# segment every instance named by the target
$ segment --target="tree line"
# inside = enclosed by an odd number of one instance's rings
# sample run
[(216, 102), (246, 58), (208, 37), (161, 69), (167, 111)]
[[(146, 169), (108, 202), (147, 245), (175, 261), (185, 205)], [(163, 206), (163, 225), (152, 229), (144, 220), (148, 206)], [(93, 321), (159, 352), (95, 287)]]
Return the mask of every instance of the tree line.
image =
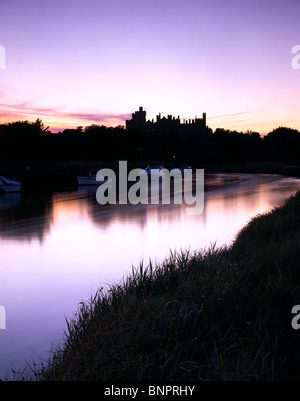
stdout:
[(72, 129), (67, 129), (58, 133), (54, 133), (44, 126), (42, 120), (38, 119), (34, 122), (20, 121), (0, 125), (1, 164), (30, 164), (35, 163), (97, 160), (106, 161), (128, 160), (133, 162), (159, 160), (165, 163), (174, 160), (184, 163), (203, 162), (246, 162), (257, 161), (300, 162), (300, 134), (298, 130), (286, 127), (278, 127), (264, 136), (252, 131), (240, 132), (218, 128), (214, 131), (207, 127), (204, 133), (200, 135), (182, 135), (170, 132), (144, 132), (136, 130), (126, 130), (123, 126), (113, 127), (94, 125)]

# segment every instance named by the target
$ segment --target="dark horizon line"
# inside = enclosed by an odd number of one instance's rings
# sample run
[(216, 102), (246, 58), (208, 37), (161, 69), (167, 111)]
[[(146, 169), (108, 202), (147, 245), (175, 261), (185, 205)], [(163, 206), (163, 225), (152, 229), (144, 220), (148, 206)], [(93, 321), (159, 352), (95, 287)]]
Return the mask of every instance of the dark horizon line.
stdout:
[[(121, 124), (117, 125), (108, 125), (92, 123), (88, 125), (78, 125), (77, 127), (67, 128), (53, 128), (49, 126), (45, 126), (49, 133), (54, 134), (59, 134), (69, 130), (71, 131), (75, 131), (79, 128), (85, 129), (92, 126), (101, 127), (108, 129), (110, 128), (115, 129), (124, 129), (126, 132), (126, 125)], [(296, 131), (300, 134), (300, 130), (296, 128), (289, 127), (289, 126), (280, 125), (265, 133), (263, 133), (250, 129), (245, 130), (247, 131), (239, 131), (239, 130), (220, 127), (213, 129), (209, 126), (206, 127), (211, 130), (214, 134), (218, 130), (222, 130), (226, 132), (235, 132), (243, 134), (252, 133), (257, 133), (263, 137), (274, 131), (278, 129), (286, 129)], [(23, 120), (19, 120), (11, 121), (3, 123), (0, 123), (0, 127), (11, 124), (24, 123), (33, 124), (37, 121), (41, 121), (44, 125), (42, 118), (38, 118), (31, 121), (27, 119)], [(150, 120), (147, 121), (151, 122)]]

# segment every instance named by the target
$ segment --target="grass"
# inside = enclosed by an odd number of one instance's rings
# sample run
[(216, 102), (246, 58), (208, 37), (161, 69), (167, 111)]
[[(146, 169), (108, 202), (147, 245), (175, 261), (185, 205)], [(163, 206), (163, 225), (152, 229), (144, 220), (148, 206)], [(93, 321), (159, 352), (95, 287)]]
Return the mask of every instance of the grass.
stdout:
[(217, 249), (213, 244), (209, 249), (193, 253), (187, 251), (175, 252), (160, 266), (142, 264), (133, 270), (131, 275), (121, 282), (110, 287), (107, 292), (100, 288), (90, 300), (81, 303), (74, 317), (68, 320), (63, 345), (54, 351), (48, 364), (35, 373), (38, 379), (47, 381), (70, 380), (83, 381), (126, 380), (265, 380), (298, 380), (300, 376), (300, 333), (291, 327), (291, 308), (300, 302), (300, 192), (282, 206), (264, 215), (257, 216), (239, 233), (232, 247)]

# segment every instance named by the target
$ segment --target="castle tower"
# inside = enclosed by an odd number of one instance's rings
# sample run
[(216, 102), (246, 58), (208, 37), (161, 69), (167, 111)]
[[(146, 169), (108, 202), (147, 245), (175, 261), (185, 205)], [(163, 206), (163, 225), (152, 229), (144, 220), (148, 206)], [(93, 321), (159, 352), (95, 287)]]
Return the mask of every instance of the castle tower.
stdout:
[(146, 111), (143, 110), (143, 107), (139, 107), (139, 110), (134, 113), (132, 113), (132, 120), (126, 120), (126, 129), (128, 129), (132, 128), (140, 130), (143, 132), (145, 131), (146, 119)]

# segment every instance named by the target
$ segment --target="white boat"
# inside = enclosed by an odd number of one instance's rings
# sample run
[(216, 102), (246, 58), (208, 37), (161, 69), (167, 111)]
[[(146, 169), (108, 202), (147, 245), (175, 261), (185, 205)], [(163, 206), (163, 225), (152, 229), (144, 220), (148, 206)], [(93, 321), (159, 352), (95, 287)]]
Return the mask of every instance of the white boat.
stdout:
[[(88, 175), (86, 176), (77, 176), (77, 179), (78, 185), (100, 185), (105, 182), (108, 181), (103, 178), (105, 177), (104, 176), (100, 176), (101, 179), (100, 180), (96, 180), (96, 175), (97, 177), (98, 170), (90, 170)], [(107, 180), (109, 181), (111, 180)]]
[(193, 172), (192, 167), (190, 166), (184, 166), (182, 167), (181, 167), (180, 171), (182, 172), (180, 173), (187, 174), (192, 174)]
[(2, 176), (0, 176), (0, 191), (7, 193), (10, 192), (20, 192), (22, 188), (22, 186), (20, 182), (8, 179)]
[(147, 175), (157, 175), (162, 176), (164, 175), (163, 168), (164, 170), (164, 166), (162, 165), (149, 165), (145, 168), (144, 172), (145, 171)]
[(183, 170), (189, 170), (187, 171), (192, 172), (192, 167), (187, 165), (187, 166), (180, 167), (182, 168), (180, 169), (182, 173), (183, 172), (185, 171)]

